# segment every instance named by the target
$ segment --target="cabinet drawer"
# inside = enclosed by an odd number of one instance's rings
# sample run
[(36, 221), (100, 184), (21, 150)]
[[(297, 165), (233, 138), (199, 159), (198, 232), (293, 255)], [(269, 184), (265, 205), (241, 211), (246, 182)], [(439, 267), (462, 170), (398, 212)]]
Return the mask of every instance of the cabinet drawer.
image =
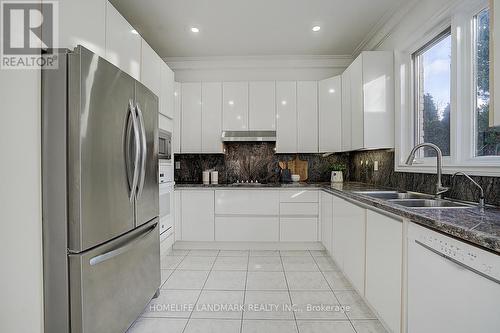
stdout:
[(280, 241), (318, 241), (318, 222), (317, 218), (280, 218)]
[(318, 191), (316, 190), (309, 190), (296, 189), (292, 190), (284, 190), (280, 191), (280, 202), (304, 202), (317, 203), (318, 201)]
[(216, 217), (215, 222), (215, 241), (279, 241), (279, 217)]
[(297, 215), (300, 216), (318, 216), (318, 203), (280, 203), (280, 215), (283, 216)]
[(247, 215), (279, 215), (279, 198), (278, 191), (268, 190), (215, 190), (215, 214), (222, 214)]

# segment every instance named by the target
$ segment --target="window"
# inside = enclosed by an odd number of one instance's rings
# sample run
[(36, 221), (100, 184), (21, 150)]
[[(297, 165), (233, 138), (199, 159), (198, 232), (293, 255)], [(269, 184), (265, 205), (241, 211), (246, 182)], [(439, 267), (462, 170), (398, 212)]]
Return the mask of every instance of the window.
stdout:
[[(440, 34), (434, 39), (412, 55), (414, 72), (414, 117), (415, 143), (421, 143), (425, 142), (435, 144), (440, 147), (444, 156), (450, 156), (450, 139), (451, 133), (450, 128), (451, 92), (451, 29), (448, 29)], [(435, 151), (424, 147), (423, 154), (424, 157), (435, 156)]]
[(474, 51), (474, 89), (475, 131), (474, 135), (475, 139), (475, 156), (481, 157), (484, 156), (500, 156), (500, 126), (496, 127), (489, 127), (489, 100), (490, 102), (489, 88), (489, 9), (484, 9), (474, 17), (473, 47)]

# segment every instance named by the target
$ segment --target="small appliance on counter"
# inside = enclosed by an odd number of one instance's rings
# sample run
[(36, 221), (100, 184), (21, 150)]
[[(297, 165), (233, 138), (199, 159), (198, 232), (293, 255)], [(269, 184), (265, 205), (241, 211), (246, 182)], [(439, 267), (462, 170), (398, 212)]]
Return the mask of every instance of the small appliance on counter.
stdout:
[(210, 171), (206, 170), (202, 172), (202, 183), (205, 185), (209, 185), (210, 183)]
[(331, 183), (342, 183), (343, 181), (343, 172), (341, 171), (332, 171), (331, 174)]

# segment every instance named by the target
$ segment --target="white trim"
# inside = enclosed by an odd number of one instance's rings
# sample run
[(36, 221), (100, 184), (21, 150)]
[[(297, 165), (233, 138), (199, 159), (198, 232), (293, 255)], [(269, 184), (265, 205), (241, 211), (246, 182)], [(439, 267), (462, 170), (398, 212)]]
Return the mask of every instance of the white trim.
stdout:
[(189, 70), (212, 69), (228, 69), (277, 68), (346, 68), (353, 60), (352, 55), (299, 55), (297, 56), (287, 55), (281, 56), (224, 56), (202, 57), (167, 57), (163, 59), (172, 70)]

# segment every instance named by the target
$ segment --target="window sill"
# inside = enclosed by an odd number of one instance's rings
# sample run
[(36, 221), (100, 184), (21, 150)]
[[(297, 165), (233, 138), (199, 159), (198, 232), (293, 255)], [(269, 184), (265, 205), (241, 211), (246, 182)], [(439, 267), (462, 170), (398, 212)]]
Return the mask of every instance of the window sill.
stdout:
[[(500, 165), (473, 165), (475, 166), (467, 165), (443, 165), (442, 170), (443, 174), (453, 174), (456, 172), (461, 171), (469, 175), (474, 176), (479, 176), (500, 177)], [(395, 171), (398, 172), (419, 173), (436, 174), (436, 165), (423, 164), (409, 166), (405, 164), (401, 163), (396, 163), (395, 167)]]

